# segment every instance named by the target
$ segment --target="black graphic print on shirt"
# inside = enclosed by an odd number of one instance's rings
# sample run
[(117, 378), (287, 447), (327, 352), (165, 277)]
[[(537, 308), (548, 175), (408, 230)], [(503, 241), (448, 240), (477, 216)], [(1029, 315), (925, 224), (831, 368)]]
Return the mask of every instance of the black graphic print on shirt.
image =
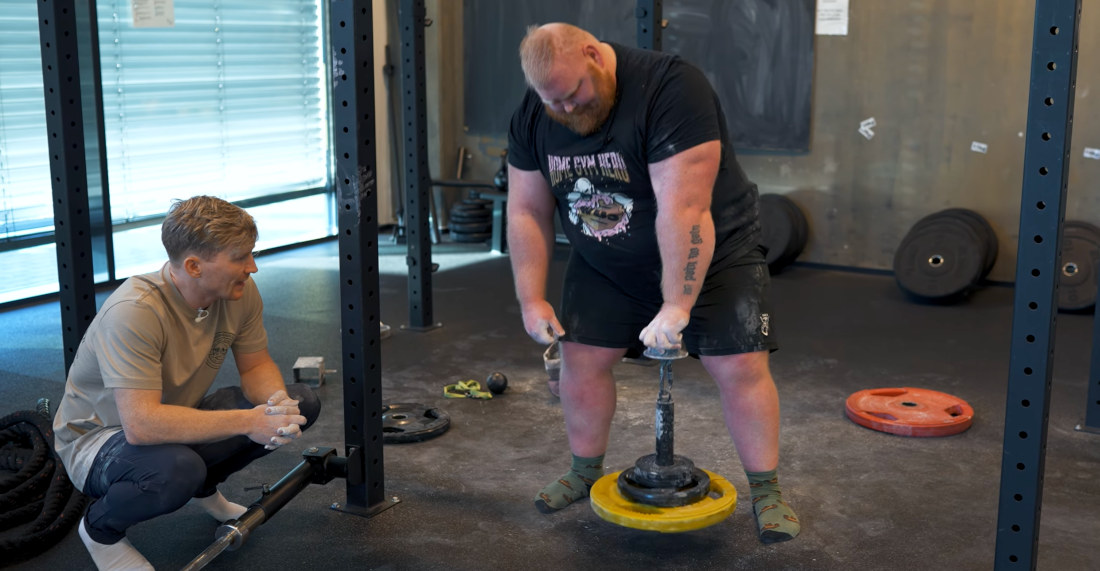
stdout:
[(596, 154), (572, 156), (548, 156), (551, 184), (556, 187), (569, 189), (567, 195), (569, 221), (580, 228), (584, 235), (600, 240), (625, 233), (629, 230), (631, 218), (634, 208), (634, 200), (624, 194), (610, 191), (599, 186), (608, 183), (630, 183), (630, 177), (626, 163), (617, 151)]

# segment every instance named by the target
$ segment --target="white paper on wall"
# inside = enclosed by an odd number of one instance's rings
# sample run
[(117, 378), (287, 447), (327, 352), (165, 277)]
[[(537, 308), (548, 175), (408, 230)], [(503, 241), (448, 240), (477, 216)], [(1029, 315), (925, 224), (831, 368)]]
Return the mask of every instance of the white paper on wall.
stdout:
[(837, 35), (844, 36), (848, 35), (849, 7), (849, 0), (817, 0), (817, 6), (815, 30), (817, 35)]
[(173, 0), (130, 0), (133, 25), (136, 28), (169, 27), (174, 27), (174, 7)]

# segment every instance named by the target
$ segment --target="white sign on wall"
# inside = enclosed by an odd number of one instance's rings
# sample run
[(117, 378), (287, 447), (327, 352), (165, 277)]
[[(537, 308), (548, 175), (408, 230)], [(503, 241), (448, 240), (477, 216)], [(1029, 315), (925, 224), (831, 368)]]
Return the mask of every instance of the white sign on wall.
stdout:
[(172, 0), (131, 0), (131, 11), (134, 28), (167, 27), (174, 27), (174, 6)]
[(849, 9), (849, 0), (817, 0), (816, 24), (815, 29), (817, 35), (839, 35), (844, 36), (848, 35)]

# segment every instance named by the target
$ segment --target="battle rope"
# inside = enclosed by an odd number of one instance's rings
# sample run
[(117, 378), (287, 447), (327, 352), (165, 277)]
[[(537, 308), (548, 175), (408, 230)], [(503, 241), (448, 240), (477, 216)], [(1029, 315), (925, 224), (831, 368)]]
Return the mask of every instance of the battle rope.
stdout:
[(88, 499), (73, 487), (63, 466), (53, 449), (53, 434), (49, 418), (48, 401), (41, 399), (37, 411), (18, 411), (0, 419), (0, 560), (10, 563), (26, 560), (42, 553), (65, 536), (81, 517)]

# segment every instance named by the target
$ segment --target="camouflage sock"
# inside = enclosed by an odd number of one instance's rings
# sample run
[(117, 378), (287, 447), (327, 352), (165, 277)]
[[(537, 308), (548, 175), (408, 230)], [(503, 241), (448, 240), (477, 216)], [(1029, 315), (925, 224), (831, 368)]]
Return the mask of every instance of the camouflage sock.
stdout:
[(800, 523), (792, 508), (782, 498), (782, 493), (777, 482), (776, 469), (768, 472), (745, 472), (748, 478), (753, 508), (758, 527), (760, 542), (767, 544), (791, 540), (800, 533)]
[(587, 497), (592, 484), (603, 475), (603, 455), (591, 458), (584, 458), (574, 455), (570, 471), (557, 480), (543, 488), (535, 498), (535, 506), (541, 513), (551, 513), (561, 509), (576, 501)]

